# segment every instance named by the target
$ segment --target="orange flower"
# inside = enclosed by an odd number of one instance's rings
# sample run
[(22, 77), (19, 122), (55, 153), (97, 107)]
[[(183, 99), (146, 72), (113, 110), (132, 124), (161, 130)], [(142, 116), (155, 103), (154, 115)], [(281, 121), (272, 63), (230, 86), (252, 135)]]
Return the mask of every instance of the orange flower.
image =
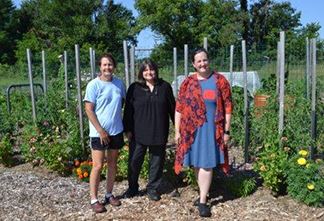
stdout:
[(78, 167), (76, 171), (78, 175), (82, 175), (82, 170), (79, 166), (79, 169)]
[(83, 177), (82, 173), (81, 175), (80, 173), (79, 178), (82, 179)]
[(84, 177), (88, 177), (89, 176), (88, 172), (84, 172), (83, 175)]

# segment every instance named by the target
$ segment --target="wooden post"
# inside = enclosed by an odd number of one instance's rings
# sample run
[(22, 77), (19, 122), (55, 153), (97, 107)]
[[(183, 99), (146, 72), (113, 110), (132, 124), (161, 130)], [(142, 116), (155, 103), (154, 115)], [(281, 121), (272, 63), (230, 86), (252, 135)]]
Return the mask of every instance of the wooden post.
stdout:
[(135, 80), (135, 47), (133, 44), (130, 49), (130, 76), (131, 74), (130, 79), (130, 83), (133, 83)]
[(284, 96), (285, 90), (284, 92), (285, 84), (284, 86), (285, 74), (285, 32), (281, 31), (280, 34), (280, 73), (279, 95), (279, 137), (281, 138), (283, 130), (284, 124), (283, 126), (284, 120)]
[(26, 51), (27, 53), (28, 69), (28, 73), (30, 86), (30, 90), (32, 106), (32, 113), (33, 121), (35, 124), (37, 119), (36, 114), (36, 109), (35, 100), (33, 82), (32, 70), (31, 55), (31, 54), (29, 47)]
[[(311, 38), (311, 43), (310, 45), (312, 54), (311, 55), (311, 67), (312, 67), (311, 71), (312, 87), (311, 85), (312, 90), (311, 99), (311, 136), (314, 141), (316, 141), (316, 126), (317, 128), (316, 121), (316, 40), (314, 37), (312, 40)], [(314, 159), (314, 146), (311, 146), (310, 155), (311, 158)]]
[(67, 51), (64, 51), (64, 68), (65, 84), (65, 107), (68, 108), (68, 100), (69, 96), (68, 95), (69, 91), (68, 84), (68, 79), (67, 64)]
[(279, 91), (280, 79), (280, 42), (277, 42), (277, 63), (276, 78), (276, 94), (279, 95)]
[(207, 50), (205, 51), (208, 51), (208, 42), (207, 37), (204, 37), (203, 43), (203, 47)]
[(129, 78), (129, 67), (128, 56), (128, 52), (127, 41), (124, 40), (123, 42), (123, 46), (124, 60), (124, 65), (125, 75), (126, 87), (127, 89), (130, 85)]
[(89, 49), (90, 64), (91, 70), (91, 79), (94, 79), (95, 77), (94, 63), (93, 58), (93, 50), (91, 46)]
[(233, 80), (233, 61), (234, 49), (234, 45), (231, 45), (230, 48), (230, 84), (232, 88)]
[(43, 77), (43, 85), (44, 93), (46, 96), (47, 92), (47, 84), (46, 69), (45, 56), (45, 52), (46, 51), (42, 50), (42, 61)]
[(188, 72), (188, 46), (186, 43), (184, 46), (184, 75), (187, 77), (189, 73)]
[(173, 49), (173, 62), (174, 78), (174, 83), (175, 81), (174, 88), (174, 96), (177, 97), (178, 86), (177, 77), (177, 49), (175, 46)]
[(82, 103), (83, 105), (82, 99), (81, 82), (80, 65), (80, 58), (79, 51), (80, 53), (79, 45), (76, 44), (75, 47), (75, 54), (76, 68), (77, 82), (78, 100), (78, 105), (79, 119), (80, 133), (81, 143), (83, 148), (85, 148), (84, 142), (83, 125), (83, 120)]
[(249, 120), (248, 122), (249, 110), (248, 96), (247, 85), (247, 71), (246, 62), (247, 64), (246, 57), (246, 43), (244, 39), (242, 42), (242, 64), (243, 68), (244, 96), (244, 128), (245, 132), (244, 151), (244, 155), (245, 163), (248, 163), (249, 159), (248, 149), (249, 143), (249, 133), (250, 135), (249, 126)]

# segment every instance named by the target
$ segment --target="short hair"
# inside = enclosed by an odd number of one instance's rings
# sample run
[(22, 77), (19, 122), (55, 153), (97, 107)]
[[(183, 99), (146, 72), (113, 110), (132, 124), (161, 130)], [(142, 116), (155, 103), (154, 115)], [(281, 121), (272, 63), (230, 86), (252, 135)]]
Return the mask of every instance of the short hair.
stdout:
[(143, 76), (143, 73), (147, 66), (148, 68), (149, 66), (149, 68), (154, 70), (155, 71), (155, 75), (154, 82), (155, 84), (159, 78), (158, 73), (158, 67), (156, 63), (150, 59), (145, 59), (141, 64), (139, 70), (138, 77), (138, 81), (143, 84), (145, 84), (145, 80)]
[(209, 55), (206, 49), (201, 47), (197, 48), (193, 51), (191, 58), (192, 63), (194, 63), (195, 57), (196, 55), (202, 52), (206, 53), (208, 59), (209, 59)]
[(108, 53), (105, 53), (101, 55), (99, 61), (98, 60), (98, 65), (101, 66), (101, 62), (103, 58), (106, 58), (112, 62), (114, 66), (115, 69), (117, 65), (117, 64), (112, 54)]

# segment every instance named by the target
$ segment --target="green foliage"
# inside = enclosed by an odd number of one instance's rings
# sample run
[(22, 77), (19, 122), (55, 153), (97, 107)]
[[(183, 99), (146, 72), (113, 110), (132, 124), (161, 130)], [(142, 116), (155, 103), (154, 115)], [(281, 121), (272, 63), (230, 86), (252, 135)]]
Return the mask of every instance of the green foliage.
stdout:
[(13, 161), (13, 155), (14, 155), (13, 151), (13, 147), (12, 143), (10, 139), (10, 135), (9, 134), (5, 134), (0, 140), (0, 163), (1, 163), (6, 166), (12, 166), (14, 162)]
[(257, 187), (256, 185), (256, 181), (254, 177), (250, 177), (246, 175), (240, 174), (236, 174), (231, 177), (225, 178), (223, 183), (224, 187), (225, 188), (229, 191), (236, 197), (245, 197), (251, 194), (255, 191)]
[(233, 87), (232, 90), (232, 98), (234, 109), (232, 113), (231, 124), (231, 142), (232, 140), (234, 146), (243, 146), (244, 144), (244, 116), (244, 98), (243, 100), (244, 94), (244, 89), (239, 87)]
[(287, 163), (287, 169), (285, 172), (287, 179), (288, 189), (288, 194), (294, 198), (308, 205), (313, 206), (322, 207), (324, 202), (324, 167), (323, 160), (319, 159), (315, 161), (307, 159), (308, 151), (302, 149), (299, 153), (294, 155)]
[(272, 136), (273, 142), (266, 143), (261, 149), (257, 156), (256, 161), (254, 165), (254, 170), (259, 173), (263, 180), (263, 184), (267, 187), (276, 195), (285, 193), (286, 184), (285, 181), (285, 176), (284, 172), (286, 168), (285, 164), (288, 158), (288, 154), (280, 147), (279, 142), (275, 142), (275, 140), (278, 140), (277, 136)]

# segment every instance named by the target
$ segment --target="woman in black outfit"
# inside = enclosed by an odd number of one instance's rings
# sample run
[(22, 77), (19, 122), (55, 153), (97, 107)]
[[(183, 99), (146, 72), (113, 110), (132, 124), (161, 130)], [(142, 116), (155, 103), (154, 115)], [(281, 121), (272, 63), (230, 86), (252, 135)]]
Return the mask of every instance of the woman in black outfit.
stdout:
[(166, 150), (166, 146), (169, 129), (169, 117), (174, 124), (175, 101), (170, 84), (163, 80), (158, 78), (158, 69), (156, 64), (150, 60), (146, 60), (141, 64), (138, 76), (138, 82), (131, 84), (127, 92), (126, 99), (126, 103), (124, 113), (124, 129), (130, 143), (128, 166), (128, 179), (129, 187), (123, 197), (128, 198), (138, 195), (139, 188), (138, 179), (147, 149), (149, 149), (149, 180), (147, 186), (147, 192), (149, 199), (156, 201), (161, 199), (158, 189), (162, 176)]

